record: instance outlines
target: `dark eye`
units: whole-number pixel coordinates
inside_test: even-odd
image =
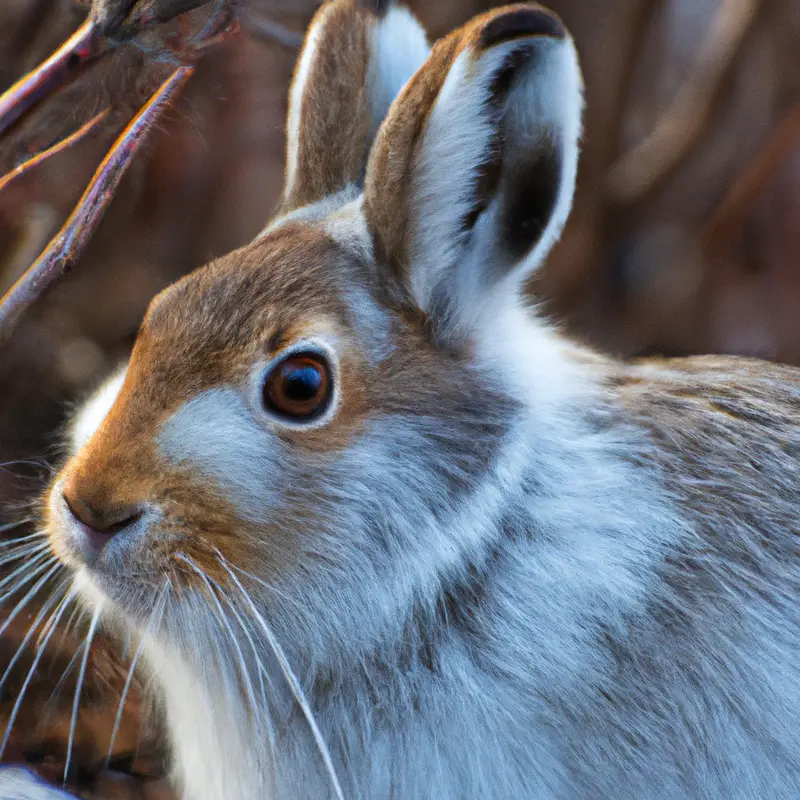
[[[263,388],[263,403],[268,410],[282,417],[302,421],[310,420],[320,415],[326,408],[330,398],[332,382],[328,365],[323,356],[312,352],[303,352],[290,355],[273,367],[266,377]]]

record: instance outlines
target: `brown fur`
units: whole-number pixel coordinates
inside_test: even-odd
[[[407,268],[407,253],[410,218],[409,176],[418,144],[424,130],[425,123],[445,79],[448,69],[463,47],[461,31],[456,31],[435,45],[425,68],[416,74],[402,92],[380,130],[368,164],[364,195],[364,210],[371,229],[375,233],[377,256],[402,276]]]
[[[522,5],[501,8],[478,17],[436,44],[426,65],[407,84],[382,127],[367,166],[364,211],[375,240],[379,266],[361,259],[370,243],[337,241],[318,224],[287,223],[265,238],[209,265],[177,283],[154,300],[141,328],[120,397],[90,442],[64,469],[64,493],[86,510],[112,518],[146,500],[160,503],[170,521],[170,538],[158,545],[166,564],[178,541],[204,568],[221,579],[213,553],[217,547],[233,562],[246,562],[259,554],[245,534],[251,524],[217,491],[185,467],[168,463],[157,453],[155,441],[162,425],[187,399],[206,389],[247,383],[253,367],[309,333],[323,330],[337,339],[341,404],[331,422],[318,430],[283,429],[276,435],[289,446],[301,449],[317,467],[351,444],[374,412],[390,408],[415,409],[426,381],[437,387],[436,399],[446,398],[458,364],[469,352],[442,352],[430,342],[424,315],[386,302],[384,264],[401,275],[407,267],[411,172],[425,124],[453,61],[468,47],[475,52],[540,26],[550,35],[561,23],[545,11]],[[565,343],[565,357],[578,359],[612,392],[622,415],[644,429],[654,444],[650,457],[664,473],[669,489],[702,517],[702,496],[686,491],[686,482],[720,481],[724,470],[731,509],[737,508],[736,492],[752,479],[791,480],[759,467],[764,449],[798,448],[796,437],[787,444],[786,431],[795,429],[800,407],[800,379],[794,370],[741,359],[699,359],[622,365]],[[325,4],[315,18],[323,43],[318,47],[302,106],[297,180],[284,197],[284,211],[321,198],[360,178],[368,146],[369,110],[365,85],[370,30],[377,17],[347,0]],[[377,368],[368,363],[369,332],[357,330],[343,295],[350,287],[359,287],[387,316],[392,345],[414,357],[390,359]],[[313,529],[314,507],[299,498],[292,514]],[[262,534],[291,549],[278,520]],[[706,458],[707,450],[721,447],[729,462]],[[457,401],[436,411],[444,417],[458,413]],[[55,535],[54,548],[68,562],[72,558]],[[462,389],[452,385],[454,399]]]
[[[295,180],[287,184],[278,211],[278,216],[319,200],[361,179],[371,141],[371,112],[365,77],[369,64],[369,35],[376,18],[374,14],[358,9],[353,1],[322,5],[312,21],[306,41],[316,29],[320,29],[320,39],[306,83],[299,112],[301,117],[299,140],[295,144],[297,151],[297,168]],[[321,149],[320,142],[327,145]]]
[[[421,397],[435,398],[437,407],[424,413],[442,414],[444,419],[459,412],[441,405],[450,385],[455,403],[467,379],[453,374],[453,355],[442,353],[429,342],[425,331],[412,316],[396,315],[390,322],[399,355],[378,367],[371,367],[365,357],[372,343],[363,337],[378,332],[355,329],[349,309],[339,299],[347,286],[372,286],[375,304],[381,292],[371,269],[319,228],[305,224],[289,224],[263,239],[210,264],[166,290],[154,300],[142,326],[118,400],[94,437],[65,468],[65,493],[109,514],[148,501],[160,504],[168,521],[149,557],[160,564],[159,573],[180,573],[185,581],[197,585],[197,577],[170,557],[177,550],[188,552],[211,577],[226,582],[214,555],[217,549],[233,563],[260,563],[266,575],[296,554],[298,543],[286,540],[281,519],[259,533],[259,539],[271,541],[269,564],[264,562],[264,551],[252,537],[252,523],[201,477],[158,456],[154,442],[163,423],[186,400],[205,389],[247,382],[254,362],[264,361],[310,332],[328,331],[337,337],[341,404],[330,423],[319,429],[283,429],[277,433],[289,446],[303,449],[313,466],[302,485],[314,485],[314,465],[321,467],[351,442],[370,415],[391,408],[418,413]],[[291,512],[295,529],[301,519],[309,531],[320,527],[307,496],[299,496]],[[55,535],[54,547],[67,562],[72,560]],[[475,389],[475,402],[491,401],[487,391]]]
[[[161,503],[169,520],[171,541],[163,548],[165,557],[175,548],[175,541],[185,544],[197,537],[192,532],[203,531],[207,540],[192,541],[192,553],[213,576],[220,568],[211,554],[218,546],[230,560],[251,560],[254,553],[242,544],[250,540],[242,535],[249,523],[220,495],[187,469],[167,463],[156,452],[155,441],[162,423],[190,396],[210,388],[248,381],[252,363],[275,356],[274,345],[286,348],[309,331],[331,330],[343,344],[339,350],[342,403],[333,421],[323,430],[284,431],[280,434],[289,444],[325,454],[347,445],[362,421],[371,382],[360,349],[350,333],[347,309],[337,301],[338,289],[352,271],[360,269],[351,256],[320,230],[293,224],[272,236],[214,262],[165,291],[154,300],[137,339],[120,397],[89,444],[67,465],[64,494],[110,517],[146,501]],[[71,560],[55,540],[56,551]]]
[[[787,466],[800,460],[800,372],[796,368],[739,357],[703,356],[680,359],[651,359],[609,369],[608,384],[629,419],[645,430],[653,444],[647,457],[657,463],[671,492],[682,500],[682,506],[696,516],[703,531],[709,503],[724,508],[725,512],[742,521],[756,513],[776,512],[780,504],[770,501],[771,494],[781,498],[781,505],[796,492],[797,476],[786,472]],[[800,522],[796,517],[782,522],[800,535]],[[754,507],[754,497],[763,497],[764,507]],[[752,522],[755,528],[767,528],[755,518]]]

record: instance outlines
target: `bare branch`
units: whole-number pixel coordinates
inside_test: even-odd
[[[0,193],[14,180],[28,172],[39,164],[75,144],[86,137],[102,123],[111,112],[111,108],[107,107],[94,116],[77,130],[62,140],[20,164],[0,178]]]
[[[37,68],[24,76],[0,96],[0,136],[6,131],[40,100],[49,95],[75,73],[103,54],[104,50],[93,23],[88,19],[62,46]]]
[[[619,158],[610,168],[607,185],[612,199],[618,202],[631,203],[636,201],[680,163],[702,134],[708,121],[715,96],[737,53],[743,39],[755,18],[760,5],[760,0],[723,0],[708,37],[700,50],[690,75],[650,134],[641,142]]]
[[[0,301],[0,344],[7,339],[24,312],[33,305],[47,288],[77,260],[100,221],[130,163],[157,119],[175,97],[194,70],[190,65],[175,70],[128,125],[108,153],[72,214],[41,256],[21,277]]]

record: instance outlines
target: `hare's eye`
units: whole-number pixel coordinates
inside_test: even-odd
[[[278,363],[267,373],[262,391],[264,407],[280,417],[300,421],[308,421],[320,415],[326,408],[330,400],[331,384],[330,370],[326,361],[321,355],[311,352],[303,352],[290,355]]]

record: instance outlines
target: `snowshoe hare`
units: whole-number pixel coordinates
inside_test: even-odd
[[[575,182],[583,101],[575,46],[557,16],[535,5],[511,5],[479,16],[429,49],[422,28],[401,6],[368,10],[350,0],[332,0],[321,7],[311,24],[291,88],[285,189],[276,216],[258,240],[184,278],[152,301],[127,367],[83,406],[72,428],[72,454],[50,488],[43,512],[50,544],[99,623],[131,634],[158,691],[170,733],[175,781],[189,800],[358,798],[362,800],[800,798],[800,370],[726,356],[622,364],[575,344],[525,306],[522,285],[548,254],[568,216]]]

